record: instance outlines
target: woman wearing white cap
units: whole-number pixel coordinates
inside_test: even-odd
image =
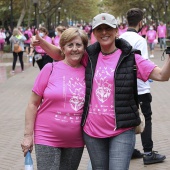
[[[82,61],[86,67],[86,93],[83,117],[82,118],[82,123],[85,143],[87,147],[94,170],[125,170],[129,169],[130,160],[135,146],[135,132],[134,127],[140,124],[140,118],[139,118],[137,102],[134,94],[136,88],[135,84],[134,67],[136,64],[137,72],[137,77],[145,81],[150,78],[159,81],[165,81],[169,80],[170,74],[170,60],[169,57],[162,70],[150,61],[143,59],[139,54],[135,54],[135,59],[131,47],[128,42],[127,42],[122,39],[118,39],[115,41],[118,30],[117,22],[114,16],[106,13],[102,13],[93,18],[92,29],[97,41],[96,43],[87,47],[84,57]],[[44,41],[37,35],[37,39],[34,43],[34,45],[41,45],[54,60],[62,59],[62,55],[60,50]]]

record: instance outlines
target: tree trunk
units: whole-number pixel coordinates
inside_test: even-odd
[[[17,24],[17,29],[20,25],[21,27],[21,24],[24,18],[26,12],[24,8],[23,8],[21,12],[21,14]]]

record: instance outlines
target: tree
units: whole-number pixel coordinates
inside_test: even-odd
[[[153,14],[153,21],[158,22],[160,20],[166,21],[165,20],[166,17],[164,15],[166,9],[165,6],[165,0],[162,0],[162,3],[160,3],[160,0],[120,0],[103,0],[103,4],[107,10],[115,16],[118,17],[126,16],[126,13],[128,9],[133,8],[138,8],[142,9],[145,13],[145,16],[147,20],[148,18],[148,16],[152,16]],[[168,7],[167,9],[167,15],[168,13]],[[150,21],[148,19],[148,22],[152,22]],[[155,8],[152,8],[153,7]]]

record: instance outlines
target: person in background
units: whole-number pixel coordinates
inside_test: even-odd
[[[59,47],[59,45],[60,37],[64,30],[65,32],[66,28],[65,27],[60,25],[61,26],[57,26],[55,30],[55,37],[52,38],[52,42],[55,46]]]
[[[2,28],[0,28],[0,57],[3,55],[4,47],[6,35],[5,36],[4,29]]]
[[[23,58],[24,46],[24,42],[26,39],[26,38],[18,28],[14,28],[13,33],[9,40],[10,41],[12,45],[13,57],[12,72],[13,73],[15,73],[15,69],[18,56],[19,58],[19,59],[21,67],[21,71],[24,72],[24,65]],[[21,51],[17,53],[17,52],[14,51],[14,44],[17,44],[15,43],[19,44],[20,48],[21,46]]]
[[[53,25],[51,25],[48,30],[49,33],[48,34],[49,37],[52,38],[55,36],[55,30]]]
[[[5,31],[6,39],[5,40],[7,45],[10,45],[10,41],[9,40],[12,34],[10,26],[8,26],[8,27]]]
[[[88,24],[87,23],[84,27],[84,30],[88,36],[89,40],[90,39],[91,31],[91,26]]]
[[[32,34],[35,35],[35,33],[37,29],[35,26],[32,26],[31,29]]]
[[[144,23],[142,28],[140,32],[141,36],[144,38],[146,37],[146,34],[148,30],[148,27],[146,23]]]
[[[25,46],[25,50],[28,58],[29,56],[30,50],[30,46],[31,38],[33,35],[30,27],[27,27],[25,31],[24,32],[24,36],[28,39],[26,40],[25,40],[24,44]]]
[[[170,39],[170,22],[168,22],[166,28],[167,26],[167,38]]]
[[[40,46],[36,46],[35,49],[33,48],[30,49],[30,53],[29,56],[33,56],[33,51],[35,55],[34,54],[33,61],[33,66],[36,59],[36,62],[40,70],[48,63],[52,63],[53,61],[53,59],[48,55],[47,54]],[[40,27],[38,31],[40,36],[46,41],[52,44],[52,40],[48,35],[48,30],[44,27]],[[39,54],[39,58],[35,58],[36,54]],[[33,36],[32,40],[34,38]]]
[[[143,156],[143,163],[146,164],[150,164],[157,163],[161,162],[166,158],[165,155],[158,154],[158,153],[152,150],[153,149],[152,130],[152,110],[151,108],[152,96],[150,92],[150,86],[149,81],[144,81],[141,79],[137,79],[138,95],[138,102],[140,106],[141,110],[144,115],[145,119],[145,129],[144,131],[141,135],[141,139],[144,152],[144,157],[140,152],[140,151],[136,149],[135,148],[133,153],[132,158],[142,158]],[[128,28],[127,32],[126,32],[119,37],[122,38],[129,42],[134,49],[137,49],[141,51],[141,55],[144,59],[148,60],[148,51],[146,39],[139,35],[138,31],[139,33],[142,27],[143,17],[143,11],[138,8],[133,8],[129,10],[128,9],[127,16],[126,14],[129,27]],[[152,71],[151,74],[152,76]]]
[[[86,67],[85,78],[86,76],[86,92],[84,109],[82,121],[84,139],[91,159],[93,169],[109,170],[108,169],[120,170],[128,169],[129,167],[131,157],[134,150],[135,142],[135,128],[140,122],[138,111],[137,101],[135,100],[134,91],[135,84],[134,77],[134,64],[137,65],[137,77],[145,81],[149,79],[160,81],[168,81],[170,76],[170,59],[169,56],[162,69],[157,66],[152,62],[143,58],[139,54],[135,54],[135,62],[134,59],[134,51],[129,43],[123,39],[116,39],[118,31],[118,26],[117,21],[114,16],[107,13],[101,13],[93,18],[92,26],[93,32],[96,38],[97,42],[87,47],[82,62]],[[53,59],[57,60],[64,59],[60,49],[46,42],[37,34],[36,39],[33,43],[34,46],[40,45]]]
[[[22,34],[24,34],[24,30],[23,26],[19,26],[18,29]]]
[[[159,39],[160,47],[161,50],[165,50],[166,48],[166,40],[167,32],[166,25],[163,25],[165,24],[161,21],[160,20],[160,25],[158,25],[157,30],[157,35]]]
[[[118,28],[118,36],[119,36],[125,32],[127,31],[127,27],[125,23],[121,23]]]
[[[92,31],[90,38],[90,44],[94,44],[96,41],[96,39]]]
[[[77,170],[83,153],[84,144],[81,125],[80,125],[82,116],[85,97],[85,67],[80,63],[88,43],[88,38],[85,32],[76,28],[68,28],[62,35],[60,41],[60,45],[62,52],[64,55],[64,60],[45,65],[37,77],[33,87],[31,96],[25,114],[25,124],[24,137],[21,146],[25,156],[28,151],[33,149],[33,142],[34,140],[37,165],[37,170]]]
[[[149,29],[146,34],[146,37],[145,37],[148,43],[150,51],[150,58],[154,58],[154,49],[155,45],[158,41],[157,38],[158,40],[157,35],[157,34],[152,25],[149,27]]]

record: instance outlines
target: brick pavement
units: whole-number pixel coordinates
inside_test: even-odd
[[[24,73],[19,73],[9,78],[4,82],[0,84],[0,117],[1,115],[0,122],[0,170],[24,170],[24,160],[20,145],[21,140],[23,135],[24,125],[24,114],[30,94],[33,82],[35,78],[39,71],[38,68],[30,67],[26,69]],[[169,103],[170,95],[169,91],[170,87],[170,82],[156,82],[154,81],[151,85],[152,94],[153,98],[152,106],[153,110],[153,130],[154,150],[158,150],[160,154],[165,154],[167,158],[164,163],[157,164],[145,166],[143,164],[142,159],[132,160],[130,166],[130,170],[170,170],[170,135],[169,130],[170,126]],[[78,170],[87,170],[88,154],[85,148],[85,150]],[[157,47],[155,57],[151,60],[160,66],[162,66],[164,62],[160,60],[161,53]],[[137,136],[136,148],[142,150],[140,139],[140,135]],[[34,166],[36,166],[35,155],[34,150],[33,153]],[[0,67],[3,65],[1,63]]]

